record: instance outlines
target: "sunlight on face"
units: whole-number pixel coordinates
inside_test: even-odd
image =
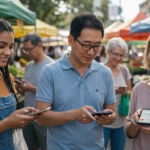
[[[12,32],[8,32],[7,31],[0,33],[0,67],[5,67],[8,61],[8,60],[12,54],[13,52],[14,40],[14,36]]]
[[[109,59],[114,66],[119,65],[121,63],[123,59],[125,54],[123,50],[122,50],[120,46],[116,46],[112,51],[108,51]]]

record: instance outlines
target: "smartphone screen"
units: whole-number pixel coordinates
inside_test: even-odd
[[[150,110],[148,109],[143,109],[139,119],[138,122],[141,123],[146,123],[150,124]]]

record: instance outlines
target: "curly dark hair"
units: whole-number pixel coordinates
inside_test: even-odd
[[[20,108],[19,102],[13,88],[10,77],[8,67],[8,62],[5,67],[0,67],[0,71],[1,71],[4,78],[6,84],[9,89],[9,90],[14,96],[16,100],[19,107]],[[0,34],[4,32],[10,32],[14,33],[14,31],[11,25],[6,21],[2,19],[0,19]]]

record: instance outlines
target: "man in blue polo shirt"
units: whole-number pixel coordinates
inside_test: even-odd
[[[93,60],[102,48],[103,47],[102,38],[104,34],[104,28],[102,22],[92,14],[85,14],[77,16],[73,19],[71,23],[70,34],[68,37],[68,42],[72,49],[70,54],[63,57],[56,62],[52,64],[47,65],[43,70],[40,77],[36,94],[36,103],[37,109],[42,109],[51,106],[52,110],[41,114],[37,119],[38,125],[44,125],[48,126],[47,135],[47,144],[48,150],[104,150],[104,141],[103,134],[102,125],[107,125],[113,123],[116,117],[114,105],[115,101],[115,94],[113,80],[111,72],[108,68],[100,64]],[[102,111],[107,112],[113,112],[113,115],[103,116],[99,117],[99,116],[92,117],[91,113],[98,112]]]

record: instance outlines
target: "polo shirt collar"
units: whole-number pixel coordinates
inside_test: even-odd
[[[67,56],[67,54],[65,54],[61,61],[62,64],[62,68],[67,70],[68,69],[74,68],[71,64]],[[90,71],[94,70],[98,70],[98,66],[97,62],[94,61],[96,60],[93,60],[90,65],[88,69],[92,70]]]
[[[98,65],[100,64],[96,64],[98,63],[94,61],[96,60],[93,60],[90,65],[89,68],[89,69],[93,71],[98,70]]]
[[[62,65],[62,68],[65,69],[69,69],[74,68],[71,64],[69,60],[68,59],[67,54],[65,54],[61,61]]]

